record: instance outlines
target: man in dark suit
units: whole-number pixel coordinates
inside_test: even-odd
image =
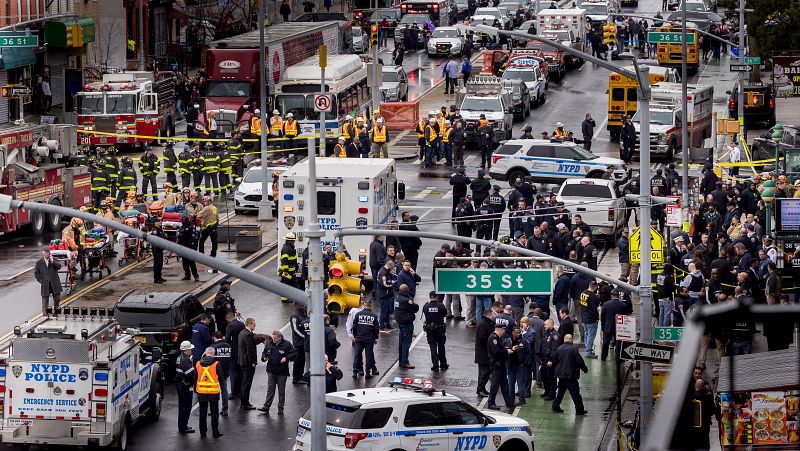
[[[588,373],[588,369],[578,349],[573,343],[572,335],[568,334],[563,337],[563,343],[555,352],[553,359],[553,366],[555,369],[555,375],[558,379],[556,397],[553,401],[552,407],[552,411],[556,413],[563,413],[560,405],[566,391],[568,390],[575,406],[575,415],[584,415],[588,412],[585,410],[579,387],[579,370]]]
[[[563,308],[559,311],[560,323],[558,328],[558,332],[560,340],[560,344],[564,342],[565,335],[574,335],[574,320],[570,317],[568,308]]]
[[[35,278],[41,284],[42,307],[42,315],[46,317],[50,294],[52,294],[54,309],[58,308],[60,300],[60,295],[62,290],[60,278],[58,272],[61,268],[60,263],[54,260],[48,247],[42,250],[42,258],[37,261],[35,265]]]
[[[227,325],[225,335],[225,341],[231,345],[230,368],[230,374],[231,392],[228,399],[236,399],[240,397],[242,382],[242,369],[239,364],[238,355],[238,338],[241,332],[245,327],[244,323],[235,317],[237,316],[232,312],[227,312],[226,317]]]
[[[256,323],[254,318],[247,318],[245,322],[245,327],[240,333],[238,337],[238,360],[242,373],[242,381],[240,397],[241,401],[241,408],[247,410],[253,410],[257,408],[250,403],[250,392],[253,380],[258,357],[256,347],[256,341],[253,333]]]

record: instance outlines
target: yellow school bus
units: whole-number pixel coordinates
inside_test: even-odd
[[[622,124],[623,117],[628,114],[633,116],[638,109],[637,96],[638,82],[622,75],[617,73],[612,73],[608,75],[608,113],[607,130],[610,132],[612,139],[618,139]],[[679,76],[676,69],[658,66],[650,66],[649,79],[650,86],[660,82],[679,82]],[[636,72],[634,66],[625,67],[625,69],[632,72]]]
[[[680,67],[682,63],[682,45],[679,39],[678,42],[663,43],[656,43],[656,49],[657,61],[660,66],[671,67]],[[687,56],[686,60],[688,73],[693,74],[697,72],[699,66],[700,56],[700,40],[701,36],[697,31],[696,25],[687,21],[687,42],[691,42],[689,35],[694,35],[694,44],[687,44]],[[683,27],[666,24],[656,30],[660,32],[681,33]]]

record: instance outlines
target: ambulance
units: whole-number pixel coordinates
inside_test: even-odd
[[[280,175],[278,191],[279,202],[278,227],[279,248],[283,246],[286,233],[293,232],[297,235],[296,246],[298,257],[308,245],[308,240],[303,234],[314,214],[325,236],[321,238],[321,246],[331,245],[334,252],[348,252],[351,259],[366,260],[370,243],[374,238],[369,235],[344,237],[337,240],[333,235],[336,230],[344,228],[366,229],[388,224],[397,215],[398,203],[405,195],[405,186],[397,177],[395,160],[378,158],[366,159],[336,158],[316,158],[317,212],[310,212],[307,207],[308,191],[308,158],[299,162]],[[364,271],[362,275],[367,276],[368,272]]]
[[[54,314],[15,328],[12,336],[0,346],[0,442],[22,445],[114,446],[117,450],[126,450],[131,426],[142,420],[157,421],[160,415],[165,383],[159,364],[160,352],[146,353],[134,337],[137,331],[124,331],[105,308],[62,308]]]

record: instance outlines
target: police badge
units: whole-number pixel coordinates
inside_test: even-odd
[[[79,376],[78,376],[80,380],[87,380],[89,376],[89,373],[87,368],[80,368],[79,371]]]
[[[501,436],[499,435],[493,435],[493,443],[495,447],[495,448],[499,448],[501,444],[502,440]]]
[[[19,378],[21,376],[22,372],[22,367],[19,365],[15,365],[13,366],[12,367],[12,374],[17,378]]]
[[[293,216],[285,216],[284,219],[285,226],[289,229],[291,229],[294,227],[295,223],[295,217]]]

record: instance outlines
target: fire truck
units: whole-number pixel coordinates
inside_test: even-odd
[[[75,125],[53,124],[55,125],[21,126],[0,132],[0,193],[12,196],[16,200],[32,202],[39,202],[76,208],[89,203],[91,199],[91,184],[90,175],[85,167],[75,167],[72,163],[77,156],[77,135]],[[44,214],[21,209],[16,209],[9,213],[0,214],[0,234],[14,232],[25,226],[31,226],[35,234],[39,235],[46,229],[59,232],[62,219],[61,215],[53,214]]]
[[[173,72],[161,72],[155,75],[151,72],[141,72],[133,71],[113,74],[104,74],[101,82],[90,83],[84,86],[82,91],[77,93],[77,104],[78,144],[94,146],[101,145],[120,145],[129,146],[154,141],[148,137],[175,136],[175,108],[174,104],[175,82]],[[98,134],[91,132],[104,132]]]

